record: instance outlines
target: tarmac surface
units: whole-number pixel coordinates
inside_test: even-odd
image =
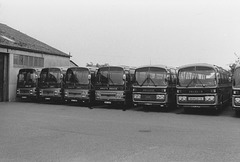
[[[174,109],[167,112],[160,111],[156,108],[147,109],[135,108],[123,112],[120,108],[116,108],[104,106],[98,106],[91,109],[83,106],[73,105],[42,104],[36,103],[12,102],[8,103],[2,102],[0,105],[0,162],[131,162],[188,161],[233,161],[240,162],[240,117],[235,115],[230,106],[216,114],[211,111],[203,111],[197,110],[186,113],[181,109]]]

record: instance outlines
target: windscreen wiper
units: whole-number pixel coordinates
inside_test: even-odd
[[[134,82],[138,84],[136,85],[140,85],[138,81],[136,81]]]
[[[109,77],[108,78],[108,82],[109,80],[112,84],[113,86],[114,84],[113,80]],[[109,85],[109,82],[108,83]]]
[[[237,81],[237,83],[236,83],[236,79],[233,80],[233,85],[235,86],[239,86],[240,84],[240,80]]]
[[[190,85],[190,84],[197,78],[194,77],[188,84],[186,87],[187,89]]]
[[[153,80],[149,77],[148,79],[152,82],[155,87],[156,87],[156,85]]]
[[[144,81],[140,86],[143,86],[144,84],[149,78],[147,77]]]
[[[196,81],[197,79],[204,88],[206,85],[202,83],[202,81],[197,77],[196,76]]]

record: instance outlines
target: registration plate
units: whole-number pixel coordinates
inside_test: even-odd
[[[153,104],[151,103],[146,103],[143,105],[150,106]]]
[[[190,106],[193,108],[200,108],[200,106]]]
[[[27,97],[26,96],[22,96],[22,99],[26,99]]]
[[[111,101],[106,101],[103,103],[107,104],[111,104]]]
[[[188,97],[188,100],[193,101],[203,101],[205,99],[202,97]]]
[[[145,96],[145,99],[151,99],[151,96]]]
[[[45,98],[45,100],[50,100],[50,98]]]

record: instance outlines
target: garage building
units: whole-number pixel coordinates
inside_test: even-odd
[[[25,34],[10,27],[4,24],[0,24],[0,102],[7,101],[15,101],[16,95],[17,74],[20,68],[37,68],[62,66],[66,67],[71,65],[70,60],[70,55],[69,55],[54,48]]]

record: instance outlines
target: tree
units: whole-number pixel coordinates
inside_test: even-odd
[[[231,71],[229,71],[233,74],[235,68],[237,64],[235,63],[233,63],[229,65]]]
[[[93,65],[94,67],[93,62],[89,62],[91,63],[87,63],[86,66],[89,67],[93,67]]]
[[[234,70],[236,66],[236,65],[240,64],[240,56],[238,56],[234,51],[234,55],[237,57],[237,61],[236,59],[234,63],[229,64],[230,70],[231,68],[231,72],[233,75]]]
[[[89,63],[87,63],[86,66],[89,67],[99,67],[97,68],[109,66],[109,64],[108,63],[102,64],[97,63],[95,64],[91,62]]]

